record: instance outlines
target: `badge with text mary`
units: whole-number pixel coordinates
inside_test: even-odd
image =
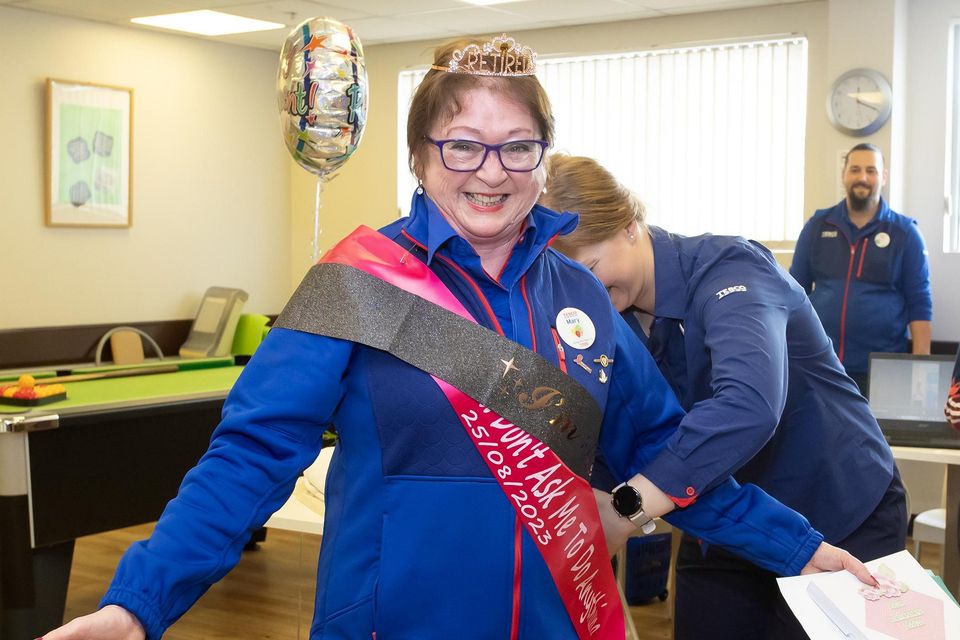
[[[289,33],[281,51],[277,89],[282,135],[288,149],[298,164],[323,180],[327,180],[349,159],[360,143],[366,119],[368,85],[361,42],[352,29],[331,17],[307,19]]]

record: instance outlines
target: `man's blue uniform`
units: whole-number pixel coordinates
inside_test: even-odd
[[[860,230],[850,221],[846,199],[830,208],[817,211],[805,225],[798,239],[790,272],[807,292],[846,371],[860,381],[866,376],[869,352],[906,352],[908,342],[908,324],[914,321],[930,321],[933,315],[928,263],[924,243],[915,220],[891,210],[881,197],[877,214]]]
[[[154,639],[237,562],[244,542],[288,496],[299,472],[316,458],[324,428],[334,423],[340,436],[326,483],[326,512],[311,639],[372,638],[508,638],[513,617],[519,617],[519,639],[572,639],[576,636],[546,565],[527,531],[517,528],[515,512],[431,376],[382,351],[345,341],[291,330],[273,329],[257,351],[230,394],[209,450],[185,479],[177,498],[168,505],[151,539],[133,546],[125,555],[103,604],[118,604],[134,612]],[[546,247],[552,236],[572,230],[576,216],[535,208],[503,272],[495,279],[484,273],[478,255],[454,231],[425,196],[414,198],[411,217],[388,226],[382,233],[408,249],[410,258],[425,262],[481,324],[539,353],[582,383],[605,412],[599,445],[614,475],[622,480],[646,468],[682,419],[682,411],[652,360],[608,302],[604,287],[585,269]],[[650,478],[661,486],[694,486],[696,503],[668,517],[671,522],[747,556],[771,570],[785,574],[799,573],[823,539],[803,518],[776,503],[755,487],[740,487],[730,478],[705,496],[685,465],[651,471]],[[593,346],[559,349],[555,336],[558,311],[574,306],[591,318],[597,333]],[[615,359],[602,377],[572,363],[579,354],[589,364],[602,355]]]
[[[783,503],[804,514],[827,539],[865,560],[902,549],[906,526],[902,490],[895,476],[894,458],[867,403],[844,372],[803,289],[781,269],[767,249],[741,238],[707,235],[687,238],[650,226],[655,268],[655,319],[647,346],[688,413],[664,449],[647,468],[674,474],[682,468],[691,470],[693,482],[706,487],[733,472],[739,482],[755,483]],[[677,628],[679,637],[779,637],[760,622],[746,630],[743,625],[753,608],[777,592],[770,575],[712,549],[704,560],[692,539],[687,539],[678,564]],[[710,574],[706,580],[690,579],[690,592],[685,593],[685,568]],[[637,318],[629,312],[625,315],[639,332]],[[873,531],[878,517],[886,531]],[[722,633],[725,624],[732,624],[731,636]],[[757,593],[748,590],[757,575]],[[721,599],[729,589],[730,600]]]

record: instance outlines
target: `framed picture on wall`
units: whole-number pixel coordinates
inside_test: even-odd
[[[129,227],[132,222],[131,191],[132,169],[132,89],[48,78],[46,86],[47,133],[45,197],[46,221],[47,226],[90,227]]]

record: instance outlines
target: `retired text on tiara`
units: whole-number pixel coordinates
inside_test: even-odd
[[[467,50],[458,64],[462,67],[466,67],[467,72],[476,72],[496,74],[527,74],[532,72],[530,57],[525,55],[518,56],[511,52],[494,51],[484,54],[475,50]]]

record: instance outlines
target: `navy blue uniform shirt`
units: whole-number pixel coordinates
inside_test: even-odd
[[[805,225],[798,239],[790,272],[807,292],[842,363],[848,372],[858,375],[867,373],[869,352],[906,352],[908,340],[908,324],[913,321],[929,321],[933,317],[928,264],[924,243],[915,220],[892,211],[881,197],[878,213],[860,230],[851,222],[845,199],[829,209],[818,210]]]
[[[693,475],[692,482],[707,487],[731,473],[742,483],[755,483],[777,499],[805,515],[829,542],[838,542],[852,532],[874,510],[892,480],[894,459],[866,402],[840,364],[804,290],[778,266],[768,250],[742,238],[706,235],[687,238],[650,226],[655,262],[656,317],[649,340],[650,351],[688,412],[665,450],[651,463],[649,470],[687,468]],[[628,311],[628,321],[637,330],[636,318]]]

